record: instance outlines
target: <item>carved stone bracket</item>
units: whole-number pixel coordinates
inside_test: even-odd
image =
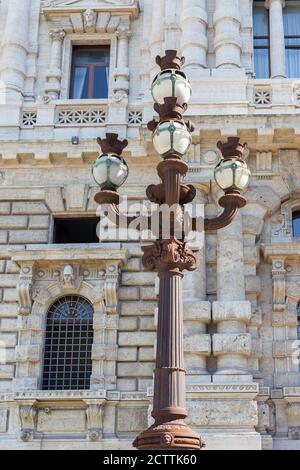
[[[88,435],[89,440],[94,441],[98,441],[102,436],[102,424],[103,412],[103,408],[102,404],[97,403],[93,401],[87,401],[88,406],[86,410],[87,421]]]
[[[117,314],[118,297],[119,273],[119,266],[116,264],[108,264],[106,267],[106,276],[105,280],[104,291],[106,311],[107,314]]]
[[[286,307],[286,282],[285,278],[286,274],[285,265],[284,259],[274,259],[272,262],[272,269],[273,291],[273,310],[276,312],[284,311]]]
[[[25,316],[31,314],[32,302],[32,297],[33,275],[33,263],[27,263],[21,266],[19,281],[17,285],[17,290],[19,302],[19,308],[18,310],[20,315]]]
[[[35,406],[35,401],[27,402],[19,406],[19,415],[21,426],[21,432],[20,436],[21,440],[27,442],[32,439],[35,429],[36,418],[37,414],[37,410]]]

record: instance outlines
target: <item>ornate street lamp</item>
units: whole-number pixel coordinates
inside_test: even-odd
[[[184,270],[194,271],[197,267],[197,258],[195,252],[188,248],[183,237],[176,238],[174,215],[170,213],[170,235],[166,240],[160,235],[153,245],[144,247],[142,260],[145,269],[158,272],[160,280],[156,364],[154,380],[154,399],[152,415],[155,421],[153,425],[137,437],[133,445],[140,450],[199,450],[205,445],[201,437],[189,428],[184,420],[187,416],[185,404],[185,380],[183,338],[182,282]],[[149,200],[160,205],[165,204],[170,207],[177,205],[182,214],[185,205],[194,199],[197,190],[191,185],[185,185],[183,180],[188,171],[188,166],[182,159],[191,144],[191,133],[194,129],[194,124],[184,121],[183,114],[187,109],[187,102],[191,95],[191,90],[187,77],[180,71],[185,59],[177,57],[177,52],[168,50],[165,57],[157,57],[157,63],[161,68],[161,72],[155,79],[152,86],[152,94],[156,102],[154,108],[159,116],[159,121],[151,121],[147,126],[153,133],[153,145],[163,159],[158,165],[157,170],[162,183],[158,185],[152,185],[147,188],[147,195]],[[203,221],[205,230],[216,230],[227,226],[246,203],[241,193],[248,187],[250,172],[242,158],[244,146],[240,144],[238,138],[232,137],[224,144],[219,141],[218,146],[224,156],[215,169],[215,181],[225,193],[218,203],[225,209],[219,217]],[[128,172],[127,166],[120,154],[129,142],[119,141],[117,134],[107,134],[105,140],[98,139],[104,155],[98,158],[93,169],[94,176],[102,190],[94,197],[107,213],[117,217],[117,222],[125,218],[128,227],[135,217],[120,216],[118,209],[119,199],[117,187],[124,182]],[[198,218],[192,218],[192,229],[196,230],[198,226]]]

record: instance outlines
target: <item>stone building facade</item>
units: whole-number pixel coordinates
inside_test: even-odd
[[[115,240],[99,243],[58,243],[53,232],[57,220],[95,217],[97,208],[93,198],[97,190],[91,175],[91,166],[98,153],[96,138],[108,132],[117,132],[130,143],[124,155],[130,167],[130,177],[121,191],[132,203],[145,199],[145,186],[157,180],[155,169],[158,160],[145,124],[153,118],[150,84],[158,70],[154,57],[167,49],[178,49],[186,58],[185,68],[194,90],[188,113],[196,125],[192,147],[186,158],[190,168],[186,179],[198,189],[196,202],[204,204],[207,216],[217,215],[219,193],[213,181],[213,170],[220,157],[216,142],[235,135],[248,144],[247,159],[252,175],[246,206],[230,227],[205,235],[205,249],[200,249],[200,269],[185,277],[184,302],[185,357],[187,373],[187,401],[190,425],[204,436],[209,449],[300,449],[300,380],[298,352],[300,281],[300,239],[296,227],[297,212],[300,208],[300,76],[289,78],[287,50],[285,10],[300,11],[300,1],[205,0],[0,0],[0,449],[130,449],[134,437],[150,423],[157,312],[157,282],[154,273],[143,272],[140,258],[142,241]],[[58,300],[72,297],[87,299],[93,310],[93,338],[89,388],[43,387],[48,313]],[[103,97],[70,95],[75,48],[92,46],[109,51],[107,95]],[[255,72],[255,55],[260,50],[254,30],[253,11],[260,6],[259,14],[268,19],[266,43],[261,48],[267,55],[269,75],[261,78]]]

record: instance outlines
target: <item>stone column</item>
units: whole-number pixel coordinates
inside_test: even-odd
[[[184,281],[184,344],[186,371],[187,374],[186,379],[187,384],[204,383],[210,383],[211,377],[207,369],[207,358],[211,353],[211,337],[207,332],[207,326],[211,320],[211,304],[206,299],[206,257],[205,236],[203,231],[202,236],[196,245],[199,249],[198,253],[199,265],[198,269],[194,272],[187,272]],[[202,205],[202,210],[197,215],[204,217],[204,205],[207,201],[207,191],[197,188],[197,195],[193,203],[195,204]]]
[[[2,53],[2,59],[0,63],[0,103],[4,104],[8,102],[21,102],[23,99],[24,87],[26,75],[26,67],[28,48],[29,23],[31,0],[9,0],[7,16],[5,27],[3,34]]]
[[[131,34],[129,23],[125,23],[121,24],[117,31],[118,43],[117,67],[114,73],[115,82],[113,91],[116,96],[123,97],[127,97],[129,93],[129,70],[128,65],[129,45],[129,41]]]
[[[206,8],[206,0],[183,0],[181,19],[182,34],[181,39],[181,54],[187,59],[184,68],[190,79],[197,78],[201,69],[205,69],[207,65],[207,53],[208,49],[207,28],[208,20]]]
[[[271,78],[286,78],[285,63],[285,46],[284,35],[283,14],[284,0],[266,0],[265,5],[269,10],[270,34],[270,49],[271,71]]]
[[[218,231],[217,258],[217,289],[218,301],[213,303],[213,320],[217,326],[217,332],[213,337],[213,353],[218,358],[217,363],[217,371],[214,377],[215,382],[237,381],[240,374],[244,376],[241,380],[245,381],[245,375],[248,374],[247,363],[247,359],[251,353],[251,335],[247,334],[246,329],[246,324],[250,321],[251,315],[251,303],[245,300],[244,263],[242,221],[242,216],[240,212],[232,223],[227,227]],[[248,381],[252,380],[252,377],[248,375]]]
[[[241,26],[239,8],[239,0],[216,0],[216,7],[213,18],[215,33],[214,49],[216,58],[216,68],[240,68],[241,62],[241,43],[240,30]]]
[[[62,66],[62,45],[65,35],[65,31],[62,29],[57,29],[50,31],[49,35],[52,41],[51,52],[50,67],[47,73],[46,80],[45,90],[45,94],[49,96],[54,99],[59,99],[60,95],[61,88]]]

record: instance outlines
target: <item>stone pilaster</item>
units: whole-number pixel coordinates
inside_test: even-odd
[[[49,34],[52,41],[51,52],[50,67],[47,73],[46,80],[45,90],[45,94],[49,96],[54,99],[58,99],[60,96],[61,85],[62,71],[62,46],[65,35],[64,29],[53,29]]]
[[[242,216],[240,212],[233,222],[227,227],[218,231],[217,262],[217,289],[218,301],[213,303],[213,320],[217,326],[217,332],[213,337],[213,353],[217,358],[217,371],[214,377],[214,381],[249,381],[253,379],[248,373],[247,360],[251,353],[251,335],[247,333],[246,326],[249,322],[251,317],[251,303],[245,300],[244,261],[242,223]]]
[[[239,8],[239,0],[216,0],[216,6],[213,19],[214,23],[215,33],[214,49],[216,58],[216,68],[240,68],[241,64],[241,41],[240,32],[241,24]]]
[[[206,300],[207,296],[206,289],[206,252],[205,239],[203,227],[199,227],[199,239],[194,247],[198,249],[199,267],[194,273],[186,272],[184,280],[184,340],[185,362],[187,374],[186,380],[187,384],[204,383],[208,383],[212,380],[207,368],[207,358],[211,353],[211,337],[206,330],[211,320],[211,304]],[[197,195],[194,201],[199,207],[198,216],[204,216],[204,206],[207,201],[207,191],[198,187]]]
[[[181,19],[181,26],[182,30],[181,41],[181,53],[186,59],[186,63],[184,67],[185,72],[188,74],[190,79],[196,79],[200,72],[201,74],[205,73],[200,69],[205,69],[207,66],[207,53],[208,49],[207,28],[208,20],[206,8],[206,0],[183,0]]]
[[[116,33],[118,40],[118,45],[117,68],[115,69],[114,76],[115,82],[113,90],[115,96],[127,97],[129,92],[129,71],[128,64],[129,44],[129,40],[131,36],[129,21],[121,23]]]
[[[2,58],[0,64],[0,103],[3,104],[10,102],[19,102],[23,101],[24,88],[26,75],[27,58],[28,50],[28,44],[29,24],[31,0],[10,0],[8,3],[8,9],[6,22],[3,34],[2,53]]]
[[[165,0],[156,0],[152,7],[152,22],[150,38],[151,63],[150,68],[150,80],[152,80],[158,72],[158,68],[155,62],[155,56],[160,55],[163,49],[163,22],[165,7]]]
[[[282,78],[286,77],[285,64],[285,45],[284,36],[283,13],[283,9],[285,2],[284,0],[267,0],[265,3],[265,7],[269,8],[270,36],[270,49],[271,71],[271,78]]]

